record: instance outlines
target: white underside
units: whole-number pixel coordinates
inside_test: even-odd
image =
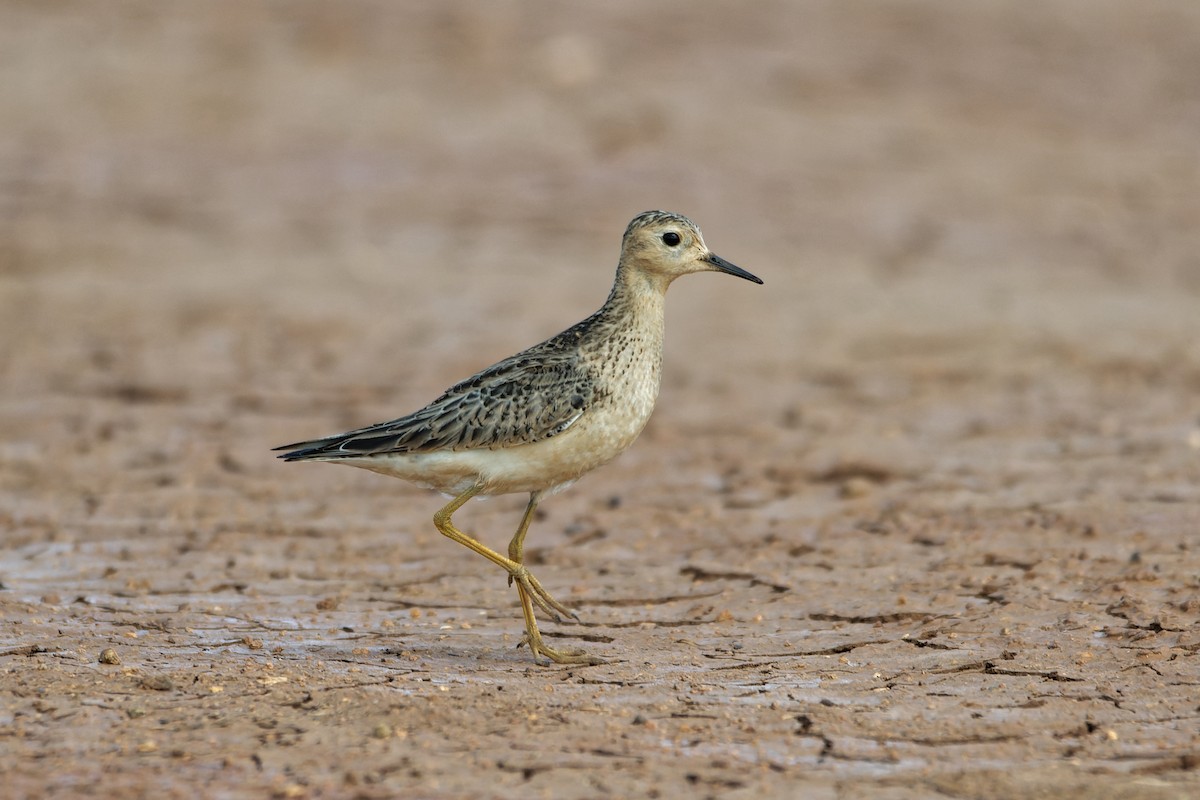
[[[492,450],[486,449],[383,455],[330,459],[336,463],[351,465],[398,478],[451,495],[457,495],[474,486],[480,486],[482,495],[541,492],[548,494],[563,490],[585,473],[612,460],[633,442],[644,426],[652,406],[652,399],[648,409],[637,408],[633,414],[606,414],[586,415],[576,424],[556,436],[535,443]]]

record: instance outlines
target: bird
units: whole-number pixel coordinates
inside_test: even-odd
[[[709,251],[698,226],[682,214],[653,210],[635,216],[624,231],[614,284],[601,309],[559,334],[507,358],[448,388],[424,408],[399,418],[339,434],[277,447],[284,461],[321,461],[358,467],[435,490],[453,499],[433,515],[437,531],[506,570],[510,587],[515,582],[526,630],[519,645],[528,645],[536,664],[598,664],[604,661],[582,650],[553,648],[545,642],[535,619],[535,607],[557,622],[579,617],[550,595],[524,563],[524,541],[539,502],[620,455],[635,441],[650,417],[659,394],[664,333],[664,301],[668,287],[677,277],[696,272],[721,272],[762,285],[762,279]],[[452,515],[474,497],[526,492],[530,498],[505,554],[497,551],[455,526]]]

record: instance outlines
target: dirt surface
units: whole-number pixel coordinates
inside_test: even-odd
[[[1200,792],[1200,8],[1193,0],[790,3],[654,3],[154,2],[106,4],[7,1],[0,6],[0,756],[4,797],[732,797],[1184,798]],[[609,661],[593,667],[536,667],[523,648],[516,596],[497,569],[441,538],[430,521],[442,499],[396,481],[338,466],[276,463],[269,447],[401,415],[482,366],[558,331],[595,309],[608,291],[623,226],[637,212],[658,206],[692,215],[714,251],[765,278],[764,288],[713,274],[686,278],[671,289],[664,384],[656,417],[630,453],[547,502],[529,538],[531,564],[549,590],[581,612],[581,624],[544,623],[553,643],[584,647]],[[472,503],[455,519],[495,547],[507,543],[525,498]]]

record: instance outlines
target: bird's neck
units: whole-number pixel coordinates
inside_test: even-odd
[[[619,268],[612,291],[602,308],[589,319],[585,357],[599,373],[607,375],[606,381],[610,391],[618,393],[636,410],[631,419],[639,420],[635,426],[638,431],[649,416],[658,393],[663,350],[665,285],[658,285],[641,273]]]
[[[661,340],[664,317],[664,305],[667,283],[657,276],[653,276],[622,266],[618,269],[612,290],[600,313],[617,325],[651,334]]]

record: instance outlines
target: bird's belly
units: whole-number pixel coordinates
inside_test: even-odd
[[[551,492],[565,488],[587,472],[609,462],[631,445],[645,426],[653,410],[659,389],[660,350],[643,346],[633,353],[619,353],[620,358],[610,357],[609,363],[619,362],[625,366],[615,375],[606,376],[601,396],[574,423],[556,435],[531,443],[499,447],[407,453],[386,453],[335,459],[341,462],[405,480],[452,495],[480,485],[482,494],[501,494],[519,492]]]
[[[517,492],[553,491],[565,488],[587,472],[612,460],[633,442],[644,427],[653,407],[653,397],[644,397],[619,409],[607,405],[591,410],[576,423],[558,435],[533,443],[494,449],[481,448],[468,450],[386,454],[336,459],[338,463],[355,466],[408,481],[449,494],[458,494],[475,485],[482,485],[481,494],[501,494]]]

